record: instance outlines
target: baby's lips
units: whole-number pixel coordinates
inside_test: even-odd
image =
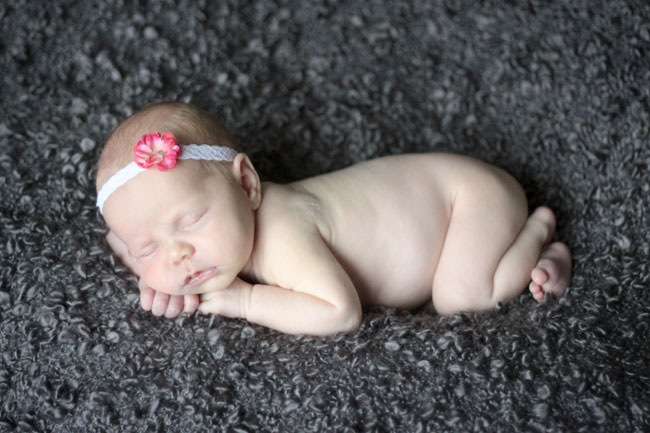
[[[219,272],[216,266],[210,268],[195,272],[189,275],[185,278],[183,287],[187,289],[199,286],[208,280],[216,276]]]

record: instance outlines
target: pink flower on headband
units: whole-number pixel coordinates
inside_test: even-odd
[[[135,161],[137,165],[143,168],[148,169],[154,166],[159,170],[164,172],[176,166],[177,159],[182,153],[181,148],[177,144],[176,138],[172,132],[165,132],[162,134],[155,132],[143,135],[142,139],[138,142],[134,148]]]

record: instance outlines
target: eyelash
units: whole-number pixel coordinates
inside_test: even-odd
[[[147,247],[143,250],[144,252],[139,254],[138,258],[145,258],[149,257],[154,254],[157,249],[157,247],[151,246],[152,247]]]
[[[201,213],[194,216],[190,218],[189,222],[184,223],[181,227],[182,231],[192,227],[195,224],[199,222],[205,213],[206,212],[201,212]]]

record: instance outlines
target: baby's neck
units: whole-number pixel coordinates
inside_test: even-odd
[[[283,189],[283,186],[269,182],[261,182],[262,200],[258,209],[254,211],[255,227],[254,241],[251,253],[247,262],[239,273],[239,277],[248,282],[253,284],[263,282],[263,279],[261,274],[262,270],[259,268],[260,260],[257,260],[260,234],[263,229],[261,222],[265,215],[268,202],[265,198],[270,194],[272,197],[275,193],[276,189]]]

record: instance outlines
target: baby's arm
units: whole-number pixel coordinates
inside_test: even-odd
[[[261,245],[263,255],[267,258],[263,266],[267,267],[278,285],[250,284],[238,279],[227,289],[203,295],[204,302],[199,307],[199,311],[216,313],[230,317],[242,317],[251,322],[293,334],[327,335],[339,332],[349,332],[357,329],[361,318],[361,304],[356,290],[349,277],[321,237],[317,229],[305,222],[286,221],[274,226],[266,245]]]

